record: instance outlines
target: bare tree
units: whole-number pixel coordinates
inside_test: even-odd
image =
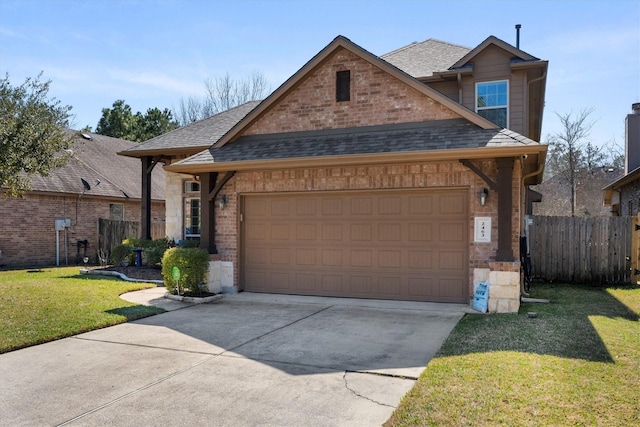
[[[210,116],[250,101],[259,100],[265,98],[271,90],[269,84],[264,75],[258,72],[255,72],[247,77],[238,80],[233,78],[227,73],[223,76],[212,79],[208,77],[205,81],[206,96],[202,97],[190,97],[186,99],[182,98],[177,109],[174,110],[174,115],[179,124],[183,126],[193,122]]]
[[[607,166],[617,169],[623,169],[625,160],[625,152],[624,147],[617,143],[616,139],[612,139],[603,146],[603,150],[606,156]]]
[[[584,109],[575,116],[571,112],[563,114],[556,113],[562,125],[562,130],[548,137],[548,142],[550,147],[547,166],[551,175],[559,175],[565,178],[570,187],[570,194],[571,216],[575,216],[577,203],[576,198],[577,188],[581,180],[588,179],[589,173],[593,173],[594,169],[601,166],[605,158],[602,148],[593,145],[588,139],[594,122],[589,120],[589,116],[593,113],[594,109]]]

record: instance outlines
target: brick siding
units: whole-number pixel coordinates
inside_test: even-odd
[[[620,193],[620,216],[636,216],[640,211],[640,179],[621,188]],[[629,212],[629,208],[631,208],[631,212]]]
[[[99,218],[109,218],[109,205],[113,203],[124,203],[125,221],[140,221],[141,210],[139,202],[133,201],[121,202],[88,197],[31,194],[27,193],[24,198],[6,198],[0,194],[0,250],[2,254],[0,264],[12,267],[46,265],[56,265],[56,242],[55,219],[70,218],[72,224],[67,233],[69,265],[76,265],[77,240],[88,240],[87,253],[92,263],[96,262],[97,222]],[[152,202],[152,221],[164,221],[165,208],[164,203]],[[64,245],[65,232],[61,230],[59,234],[60,242],[60,264],[66,264]]]
[[[456,118],[460,116],[359,57],[344,49],[339,49],[320,66],[312,72],[287,94],[270,110],[249,127],[244,133],[246,135],[315,130],[425,121]],[[336,102],[336,71],[351,70],[351,100],[346,102]]]

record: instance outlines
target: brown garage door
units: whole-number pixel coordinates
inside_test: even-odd
[[[246,291],[310,295],[468,303],[468,225],[467,190],[443,190],[355,192],[331,192],[296,194],[250,195],[243,196],[241,281]]]

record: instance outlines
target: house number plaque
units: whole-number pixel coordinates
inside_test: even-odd
[[[475,217],[474,228],[474,242],[491,242],[491,217]]]

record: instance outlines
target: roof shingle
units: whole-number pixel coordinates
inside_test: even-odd
[[[432,76],[435,72],[446,71],[455,63],[471,51],[469,48],[430,38],[422,42],[416,42],[388,53],[380,57],[415,78],[426,77]]]
[[[74,139],[71,148],[72,154],[65,166],[53,171],[46,177],[35,175],[30,177],[32,191],[79,194],[83,191],[81,178],[86,180],[92,188],[84,194],[95,196],[122,198],[141,198],[141,162],[137,159],[118,156],[117,152],[138,146],[135,142],[85,132],[91,139],[83,138],[79,132],[68,130],[68,134]],[[160,167],[155,167],[152,173],[152,200],[165,200],[165,171]],[[95,185],[96,180],[100,180],[100,185]]]
[[[216,142],[262,101],[251,101],[246,103],[209,117],[192,123],[151,139],[143,143],[122,152],[122,154],[127,156],[137,153],[144,153],[145,151],[185,149],[203,149],[212,145]]]
[[[344,155],[358,155],[380,153],[411,152],[451,149],[463,149],[487,147],[528,146],[539,146],[540,144],[514,132],[503,129],[482,129],[468,122],[454,119],[437,122],[405,123],[401,124],[315,131],[297,132],[281,134],[257,135],[244,136],[219,148],[210,148],[176,164],[185,165],[194,165],[212,163],[230,163],[244,161],[269,160]]]

